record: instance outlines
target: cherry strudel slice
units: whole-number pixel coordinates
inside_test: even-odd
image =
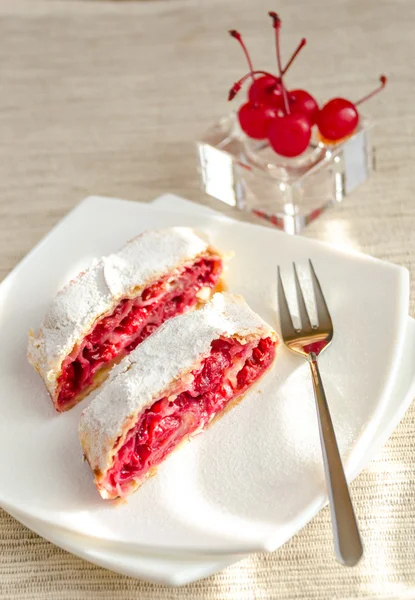
[[[48,310],[38,333],[29,332],[28,360],[41,375],[58,412],[68,410],[102,382],[113,365],[128,354],[166,320],[194,308],[198,303],[209,299],[214,292],[222,287],[221,280],[223,261],[220,253],[190,228],[176,228],[146,232],[129,242],[120,252],[93,262],[90,267],[58,293]]]
[[[96,486],[103,499],[125,498],[154,473],[156,468],[179,444],[205,429],[213,419],[234,403],[269,369],[276,355],[277,335],[259,316],[252,311],[241,297],[224,293],[215,295],[212,300],[199,310],[170,320],[113,369],[97,395],[81,416],[79,435],[84,454],[94,473]]]

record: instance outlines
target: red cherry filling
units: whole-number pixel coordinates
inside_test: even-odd
[[[103,487],[112,494],[125,495],[134,480],[142,480],[150,469],[156,466],[186,437],[205,428],[219,412],[223,410],[229,402],[244,393],[270,366],[275,356],[276,344],[269,338],[263,338],[257,343],[250,343],[243,345],[234,339],[218,339],[211,344],[211,352],[198,369],[192,372],[192,383],[180,383],[174,394],[156,401],[149,409],[145,410],[134,427],[129,431],[123,444],[116,454],[112,468],[108,472]]]
[[[222,270],[222,260],[217,257],[199,259],[195,264],[186,267],[173,277],[164,278],[146,289],[136,298],[121,300],[111,315],[106,316],[98,321],[91,332],[84,339],[74,352],[65,359],[62,366],[62,372],[58,380],[59,389],[58,410],[67,410],[76,403],[76,397],[93,383],[94,377],[100,369],[113,361],[121,358],[130,352],[166,320],[182,313],[194,306],[199,301],[196,295],[202,287],[214,288],[217,284]]]

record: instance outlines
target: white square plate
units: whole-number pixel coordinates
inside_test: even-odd
[[[228,553],[273,549],[285,542],[313,516],[325,501],[325,490],[314,404],[306,365],[283,349],[273,370],[245,400],[208,431],[171,457],[159,468],[159,474],[132,497],[127,506],[114,507],[103,502],[96,493],[88,467],[82,461],[77,436],[77,423],[84,404],[63,415],[56,415],[39,378],[27,364],[25,354],[27,329],[38,325],[49,300],[64,283],[89,263],[92,257],[107,254],[144,229],[187,224],[206,231],[221,249],[236,251],[228,272],[229,289],[243,294],[254,309],[275,326],[275,266],[280,263],[288,279],[291,260],[304,264],[310,257],[315,263],[335,323],[335,340],[320,362],[337,434],[349,477],[356,475],[363,456],[370,450],[378,424],[385,412],[387,396],[394,384],[401,355],[408,312],[408,275],[406,270],[357,254],[349,254],[323,244],[223,218],[171,213],[135,203],[91,197],[78,206],[12,273],[0,286],[0,340],[2,395],[0,401],[1,505],[46,523],[141,550]]]
[[[159,556],[126,551],[119,551],[110,543],[73,533],[33,519],[25,518],[15,512],[10,511],[13,516],[35,532],[64,549],[93,563],[120,573],[148,581],[177,586],[186,584],[208,576],[244,558],[242,555],[227,555],[203,557],[197,555],[187,556]],[[371,446],[370,453],[376,452],[389,436],[409,406],[415,394],[415,376],[413,368],[415,361],[415,319],[408,319],[403,356],[399,366],[399,373],[397,381],[387,401],[387,409],[380,423],[374,442]],[[366,463],[370,458],[367,452],[363,458]]]

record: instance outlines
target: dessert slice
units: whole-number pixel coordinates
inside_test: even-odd
[[[28,359],[42,377],[58,412],[70,409],[104,380],[111,366],[129,353],[167,319],[194,308],[199,301],[208,300],[214,291],[220,288],[223,265],[221,254],[191,229],[178,227],[169,229],[144,233],[127,244],[120,252],[93,262],[89,268],[59,292],[52,302],[37,334],[29,333]]]
[[[277,335],[259,316],[252,311],[241,297],[225,293],[215,295],[211,301],[199,310],[170,320],[112,370],[110,376],[81,417],[79,435],[84,454],[94,473],[96,486],[103,499],[112,499],[129,495],[154,473],[156,468],[179,444],[205,429],[213,419],[241,397],[265,372],[271,365],[276,354]]]

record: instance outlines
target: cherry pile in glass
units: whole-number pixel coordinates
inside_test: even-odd
[[[304,89],[287,90],[284,81],[284,76],[298,54],[306,44],[307,39],[303,38],[285,67],[281,67],[280,40],[281,20],[275,12],[270,12],[275,33],[278,76],[265,71],[254,70],[250,56],[240,33],[234,29],[229,32],[239,43],[248,62],[249,72],[237,81],[232,87],[229,93],[229,101],[236,96],[245,82],[252,81],[248,90],[248,100],[238,109],[238,119],[241,128],[248,137],[257,140],[268,140],[269,144],[277,154],[286,157],[298,157],[309,147],[313,127],[318,128],[320,138],[326,144],[335,144],[352,135],[357,129],[359,122],[358,106],[379,92],[386,85],[387,79],[385,75],[380,76],[380,86],[356,102],[339,97],[331,99],[320,108],[314,97]]]

